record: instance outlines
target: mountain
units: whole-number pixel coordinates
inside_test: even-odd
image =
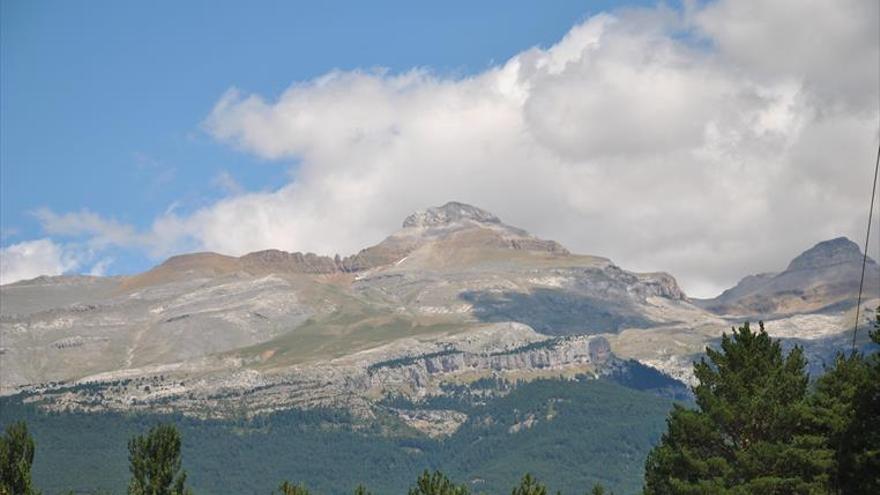
[[[794,258],[785,270],[777,273],[769,273],[747,276],[734,287],[725,291],[716,298],[697,302],[701,306],[717,314],[771,316],[834,310],[853,306],[856,301],[864,256],[857,244],[846,238],[841,237],[821,242]],[[863,294],[875,297],[880,291],[880,266],[869,257],[866,263]]]
[[[410,214],[396,231],[381,242],[345,257],[267,250],[236,257],[204,252],[175,256],[141,275],[108,277],[71,276],[41,277],[0,287],[0,426],[22,418],[32,427],[40,450],[34,477],[47,493],[122,491],[126,487],[125,441],[158,421],[175,421],[184,433],[185,462],[195,486],[207,494],[267,493],[283,478],[301,480],[324,493],[348,493],[361,480],[379,492],[402,493],[421,470],[440,468],[484,493],[508,490],[510,482],[527,470],[571,493],[600,482],[622,494],[640,488],[645,456],[660,434],[672,400],[688,400],[693,361],[719,342],[721,333],[748,318],[762,318],[772,336],[805,349],[813,373],[850,344],[861,256],[857,246],[843,238],[824,242],[798,256],[780,273],[750,276],[712,301],[689,299],[669,273],[631,273],[603,257],[574,254],[553,240],[540,239],[480,208],[454,202]],[[880,305],[876,263],[869,263],[863,306]],[[863,334],[857,344],[869,350]]]
[[[549,377],[589,376],[636,382],[666,383],[664,374],[685,382],[691,380],[691,361],[746,315],[763,314],[771,334],[813,347],[817,356],[832,352],[849,324],[857,246],[839,239],[820,244],[796,258],[784,273],[750,277],[712,301],[689,300],[669,273],[632,273],[601,257],[574,254],[556,242],[534,236],[477,207],[454,202],[408,215],[399,230],[377,244],[345,258],[269,250],[233,257],[208,252],[176,256],[142,274],[123,277],[48,276],[0,287],[0,393],[22,393],[49,409],[183,412],[198,417],[252,416],[290,408],[338,406],[366,419],[387,414],[430,436],[452,435],[469,418],[459,412],[428,407],[416,413],[383,407],[383,398],[401,396],[417,401],[449,395],[450,387],[468,386],[486,378],[525,381]],[[664,385],[655,392],[676,395],[684,388]],[[877,301],[876,285],[868,284],[866,302]]]

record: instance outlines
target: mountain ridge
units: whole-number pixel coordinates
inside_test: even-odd
[[[162,272],[169,272],[164,277],[181,276],[185,273],[203,275],[214,275],[245,271],[253,273],[270,273],[274,270],[296,273],[322,274],[357,273],[398,262],[412,252],[430,242],[452,241],[444,244],[445,249],[461,248],[468,242],[482,244],[496,248],[524,251],[545,251],[562,255],[570,254],[568,250],[555,241],[540,239],[523,230],[503,223],[497,216],[477,207],[453,201],[440,206],[419,210],[406,217],[400,230],[390,235],[378,244],[365,248],[354,254],[343,257],[268,249],[248,253],[237,257],[211,252],[190,253],[173,256],[146,272],[129,276],[133,279],[122,284],[123,289],[136,288],[163,278]]]
[[[571,253],[560,244],[534,236],[477,207],[453,202],[409,214],[400,228],[380,242],[346,258],[265,250],[234,257],[209,252],[175,256],[143,273],[125,278],[59,277],[1,287],[0,334],[2,338],[0,394],[29,393],[49,409],[124,410],[158,409],[199,416],[253,414],[298,407],[343,407],[367,417],[384,413],[381,398],[396,394],[419,400],[486,378],[526,381],[549,377],[602,377],[635,363],[684,382],[691,381],[691,362],[726,329],[755,308],[730,305],[714,308],[687,297],[670,273],[631,273],[606,258]],[[771,274],[749,277],[725,294],[735,303],[778,284],[818,279],[806,304],[792,305],[785,290],[761,299],[781,302],[790,314],[766,314],[771,334],[804,342],[818,355],[833,350],[845,323],[852,293],[851,272],[813,266],[823,259],[845,261],[834,266],[852,266],[852,246],[838,238],[801,258],[790,275]],[[428,434],[454,431],[461,423],[460,415],[435,411],[399,419],[414,422]]]

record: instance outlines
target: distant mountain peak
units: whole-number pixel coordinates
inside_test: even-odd
[[[436,227],[443,226],[467,220],[479,223],[500,224],[501,220],[493,214],[480,208],[460,202],[451,201],[439,207],[431,207],[424,210],[419,210],[408,216],[403,223],[403,228],[413,228]]]
[[[777,273],[768,273],[744,277],[736,286],[725,291],[716,298],[698,303],[703,307],[719,314],[759,315],[763,316],[812,312],[855,305],[861,279],[864,254],[856,243],[843,236],[820,242],[793,259],[784,271]],[[864,280],[864,292],[870,297],[876,297],[880,288],[880,266],[868,257]]]
[[[787,271],[806,270],[832,266],[844,263],[861,263],[863,258],[863,254],[857,244],[844,236],[833,239],[820,242],[814,246],[793,259],[788,266]]]

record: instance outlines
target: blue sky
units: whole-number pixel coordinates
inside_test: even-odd
[[[214,141],[199,126],[219,97],[230,87],[267,95],[277,95],[295,81],[311,79],[334,69],[384,67],[397,72],[420,66],[455,75],[471,74],[533,45],[548,45],[558,40],[574,24],[596,12],[615,7],[615,2],[558,1],[549,9],[544,2],[300,2],[271,1],[253,2],[178,1],[140,2],[96,1],[91,2],[10,0],[2,2],[2,39],[0,164],[2,168],[0,220],[3,246],[43,235],[33,211],[44,206],[60,212],[87,209],[144,229],[169,206],[189,211],[214,201],[227,191],[211,180],[225,171],[246,190],[276,188],[285,183],[291,171]],[[110,273],[128,273],[156,262],[139,252],[118,250]]]
[[[143,270],[178,252],[207,249],[236,255],[267,248],[348,254],[389,234],[410,211],[454,199],[475,203],[538,235],[559,240],[575,251],[606,255],[630,269],[671,271],[692,294],[711,294],[750,272],[779,269],[794,255],[826,237],[859,235],[865,216],[853,213],[865,188],[859,163],[869,162],[877,134],[878,35],[876,2],[845,0],[833,5],[820,1],[600,2],[133,2],[4,0],[0,5],[0,257],[3,281],[61,272],[123,274]],[[754,242],[769,230],[779,236]]]

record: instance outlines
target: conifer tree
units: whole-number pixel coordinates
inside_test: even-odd
[[[596,483],[593,487],[590,493],[590,495],[607,495],[613,495],[613,493],[607,492],[606,493],[605,487],[600,483]]]
[[[285,480],[279,487],[279,491],[281,495],[310,495],[310,491],[302,484],[293,484]]]
[[[408,495],[468,495],[470,490],[464,485],[456,485],[443,474],[439,471],[436,471],[432,474],[427,469],[418,478],[415,485],[408,490]]]
[[[521,480],[519,485],[512,490],[512,495],[547,495],[547,488],[530,475],[528,472]]]
[[[35,450],[34,442],[24,421],[18,421],[7,426],[4,436],[0,438],[0,495],[33,495],[39,493],[32,487],[31,471]]]
[[[829,445],[834,451],[834,465],[831,471],[831,482],[834,493],[859,494],[880,493],[880,354],[874,353],[867,357],[857,351],[848,355],[838,354],[833,366],[818,380],[813,403],[819,432],[827,436]],[[869,334],[874,344],[880,344],[880,308],[878,306],[873,331]]]
[[[139,435],[131,439],[128,444],[130,468],[132,476],[128,490],[129,495],[183,495],[192,493],[185,485],[187,476],[181,465],[181,440],[180,435],[176,427],[170,424],[163,424],[152,428],[147,435]]]
[[[728,336],[724,333],[719,350],[707,348],[707,356],[693,367],[698,384],[694,388],[697,406],[695,411],[676,405],[667,421],[668,430],[646,460],[645,493],[649,495],[694,493],[719,494],[775,493],[828,493],[832,453],[823,437],[813,433],[806,426],[810,418],[807,396],[808,379],[802,350],[796,347],[784,356],[779,342],[770,338],[762,324],[756,334],[747,323]]]

